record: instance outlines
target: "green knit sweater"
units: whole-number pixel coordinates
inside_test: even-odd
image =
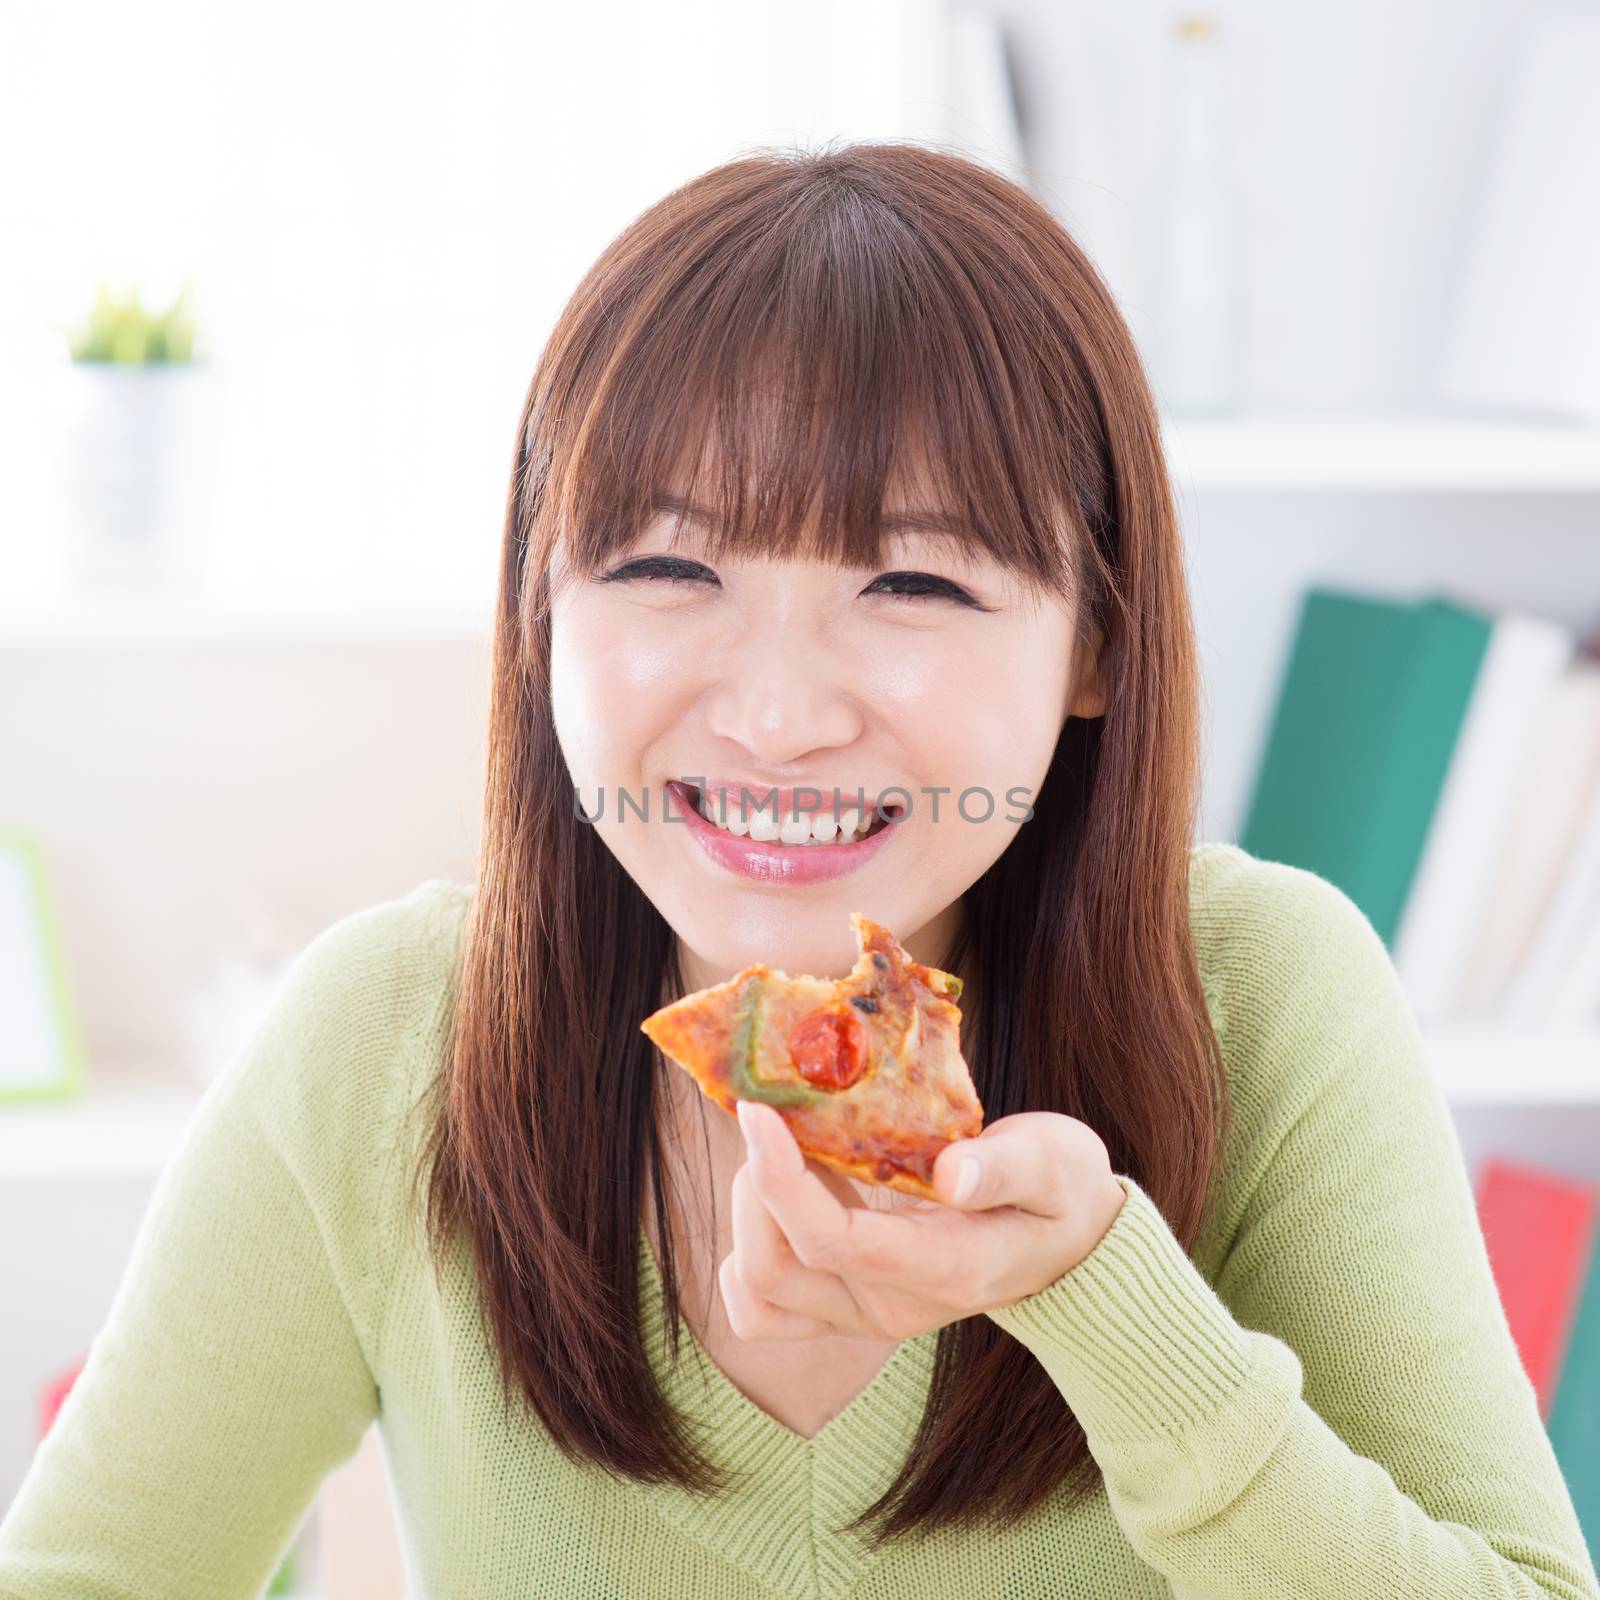
[[[1121,1174],[1128,1202],[1091,1256],[1048,1288],[992,1316],[1040,1360],[1084,1426],[1105,1484],[1073,1511],[1049,1501],[1012,1531],[893,1542],[877,1553],[838,1526],[885,1487],[908,1447],[927,1391],[935,1334],[904,1341],[851,1405],[808,1441],[747,1400],[691,1341],[673,1365],[652,1313],[649,1346],[671,1399],[701,1420],[711,1452],[743,1475],[725,1499],[636,1484],[563,1458],[533,1421],[505,1422],[463,1245],[440,1295],[402,1201],[412,1148],[401,1114],[438,1064],[451,999],[446,979],[471,890],[440,879],[339,920],[298,957],[264,1025],[209,1089],[155,1194],[107,1321],[0,1529],[0,1595],[12,1600],[240,1600],[260,1594],[323,1480],[379,1425],[414,1596],[434,1600],[837,1597],[859,1600],[1294,1597],[1600,1597],[1594,1568],[1499,1304],[1456,1135],[1384,945],[1354,903],[1321,877],[1214,843],[1193,852],[1192,907],[1201,966],[1236,1105],[1221,1200],[1190,1258],[1140,1185]],[[653,1257],[641,1233],[640,1268],[649,1311],[661,1304]]]

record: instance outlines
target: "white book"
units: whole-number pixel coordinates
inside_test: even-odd
[[[1443,397],[1472,405],[1600,419],[1600,99],[1600,13],[1557,10],[1532,19],[1482,194],[1447,344],[1441,382]]]
[[[1573,659],[1576,641],[1564,627],[1550,620],[1517,612],[1496,615],[1395,937],[1394,962],[1416,1015],[1423,1021],[1448,1019],[1493,883],[1495,867],[1509,833],[1521,784],[1546,714]]]
[[[1574,972],[1575,963],[1591,955],[1595,922],[1600,916],[1600,798],[1598,794],[1590,807],[1576,848],[1539,925],[1535,940],[1513,976],[1501,1008],[1501,1018],[1510,1024],[1543,1026],[1555,1023],[1565,1010],[1567,1020],[1577,1020],[1572,1008],[1574,995],[1581,992],[1582,978]]]
[[[1510,827],[1454,999],[1453,1013],[1462,1017],[1487,1018],[1497,1010],[1513,974],[1530,947],[1540,920],[1552,901],[1562,873],[1568,868],[1600,785],[1600,661],[1579,656],[1562,681],[1543,721],[1510,819]]]
[[[1557,981],[1544,1013],[1551,1026],[1562,1026],[1600,1022],[1600,883],[1590,904],[1587,916],[1580,925],[1576,946]],[[1596,1052],[1595,1073],[1600,1076],[1600,1052]]]

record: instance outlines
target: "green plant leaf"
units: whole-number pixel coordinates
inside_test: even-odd
[[[124,301],[119,302],[103,278],[97,282],[95,301],[84,324],[77,330],[68,330],[69,347],[73,360],[113,362],[122,366],[190,362],[192,358],[195,327],[187,304],[192,282],[186,279],[167,311],[156,317],[143,308],[137,290],[131,287]]]

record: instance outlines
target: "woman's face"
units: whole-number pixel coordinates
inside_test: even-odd
[[[692,989],[723,979],[756,960],[793,974],[842,977],[856,958],[850,911],[884,924],[916,958],[937,965],[959,923],[959,897],[1007,848],[1036,797],[1067,715],[1100,715],[1104,700],[1094,662],[1075,653],[1074,620],[1066,600],[1030,592],[988,556],[915,531],[893,534],[875,571],[801,559],[709,558],[703,526],[690,515],[665,511],[597,576],[559,587],[553,619],[553,698],[558,737],[582,808],[616,857],[678,935],[685,979]],[[878,800],[901,816],[845,844],[829,821],[872,823]],[[698,815],[678,781],[704,795],[714,820]],[[717,825],[724,802],[728,820],[744,834]]]

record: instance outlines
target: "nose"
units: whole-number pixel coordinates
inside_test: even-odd
[[[716,684],[707,706],[710,732],[741,746],[754,761],[776,769],[802,760],[815,751],[846,747],[860,737],[864,719],[838,645],[801,606],[775,606],[747,616],[736,640],[721,652],[713,668]]]

